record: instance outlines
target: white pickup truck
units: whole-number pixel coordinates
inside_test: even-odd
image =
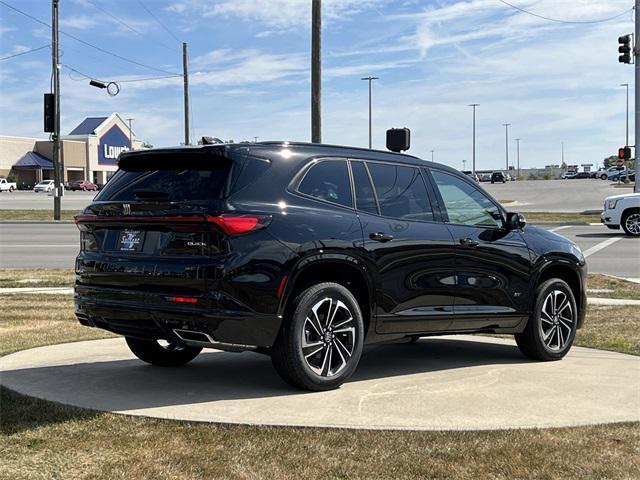
[[[621,226],[627,235],[636,236],[640,236],[640,193],[632,193],[606,197],[604,204],[604,209],[601,215],[601,222],[611,229],[619,229]]]
[[[17,186],[15,182],[9,182],[4,178],[0,178],[0,192],[3,191],[7,191],[11,192],[17,189]]]

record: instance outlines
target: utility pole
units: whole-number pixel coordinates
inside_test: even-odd
[[[435,150],[431,150],[430,153],[431,151],[431,161],[434,162],[434,154]]]
[[[473,107],[473,131],[472,135],[473,139],[472,155],[472,171],[475,176],[476,170],[476,107],[480,105],[475,103],[467,105]]]
[[[369,128],[368,133],[369,137],[369,141],[368,145],[370,150],[372,147],[372,81],[380,78],[378,77],[374,77],[371,76],[367,77],[361,78],[361,80],[368,80],[368,92],[369,96],[368,100],[369,100],[368,104],[369,112]]]
[[[520,138],[516,138],[518,139],[515,139],[517,146],[517,174],[516,179],[519,179],[520,175]]]
[[[626,131],[625,146],[629,146],[629,84],[627,83],[622,83],[624,84],[620,84],[620,86],[626,87]]]
[[[130,150],[133,150],[132,130],[132,120],[133,122],[134,118],[129,118],[127,119],[126,119],[128,123],[129,133],[129,146]]]
[[[508,174],[509,167],[508,146],[508,127],[512,124],[508,123],[503,124],[504,127],[505,125],[505,150],[506,168],[506,172],[504,173]]]
[[[634,11],[635,17],[635,34],[634,39],[635,43],[633,53],[634,59],[635,81],[635,120],[634,143],[637,146],[637,144],[640,140],[640,51],[638,47],[638,40],[640,37],[640,0],[635,0],[635,7]],[[640,190],[637,177],[634,183],[634,193],[640,193]],[[637,147],[634,151],[636,171],[638,167],[638,162]]]
[[[465,159],[462,160],[463,166],[463,170],[466,170],[466,164],[467,160]]]
[[[561,145],[561,166],[565,163],[564,158],[564,143],[562,140]]]
[[[189,90],[188,67],[188,50],[187,43],[183,41],[182,45],[183,67],[183,78],[184,100],[184,123],[185,135],[184,144],[189,146],[190,142],[189,100]]]
[[[257,143],[259,137],[258,136],[254,136],[253,139],[254,139],[254,143]]]
[[[311,139],[312,143],[321,143],[321,10],[321,0],[312,0],[312,35],[311,58],[311,86],[312,90],[311,95]]]
[[[60,149],[60,92],[59,69],[59,33],[58,29],[59,13],[59,0],[52,0],[52,65],[54,104],[54,130],[52,135],[53,147],[53,154],[52,156],[54,172],[54,220],[61,220],[61,208],[62,182],[63,174],[61,166]]]

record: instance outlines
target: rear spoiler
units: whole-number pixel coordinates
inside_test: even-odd
[[[121,153],[118,159],[118,168],[127,171],[136,171],[190,169],[208,170],[213,169],[226,168],[230,166],[231,160],[226,146],[208,146],[195,148],[183,147],[130,151]]]

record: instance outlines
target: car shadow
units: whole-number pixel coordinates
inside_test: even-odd
[[[576,234],[575,237],[582,238],[609,238],[624,235],[624,232],[620,231],[615,231],[613,232],[591,233]]]
[[[290,387],[277,376],[267,356],[251,352],[235,353],[214,351],[203,353],[187,366],[176,368],[164,368],[148,365],[136,359],[114,360],[2,371],[2,385],[21,393],[69,405],[103,411],[126,411],[151,408],[225,401],[301,395],[323,395],[323,393],[307,392]],[[357,370],[348,383],[355,383],[370,380],[488,365],[502,365],[528,363],[515,346],[504,344],[442,338],[428,338],[413,344],[388,344],[366,347]]]

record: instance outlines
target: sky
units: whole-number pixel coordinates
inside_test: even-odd
[[[511,4],[543,16],[576,23],[553,22],[530,15],[495,0],[323,0],[322,139],[324,143],[368,146],[368,91],[363,76],[380,76],[373,84],[373,147],[384,149],[386,128],[403,127],[411,128],[411,154],[460,168],[472,166],[472,109],[466,105],[477,102],[477,169],[505,168],[505,122],[509,127],[509,161],[516,164],[516,138],[520,138],[520,159],[522,168],[560,163],[562,141],[566,164],[597,163],[616,152],[625,142],[625,89],[620,83],[633,84],[633,66],[618,63],[617,37],[633,31],[632,0],[508,0]],[[62,134],[69,133],[83,118],[117,112],[124,118],[132,118],[136,135],[156,146],[176,145],[184,140],[182,77],[130,81],[182,74],[181,41],[189,44],[192,142],[205,135],[228,140],[310,140],[310,0],[60,0]],[[51,70],[50,48],[0,61],[0,135],[46,137],[42,130],[42,94],[49,91]],[[0,59],[49,44],[50,29],[0,3]],[[47,0],[2,0],[49,24],[52,4]],[[120,81],[121,92],[114,97],[89,85],[87,77],[108,81]],[[629,11],[608,22],[583,23],[608,18]],[[67,34],[115,55],[89,47]]]

